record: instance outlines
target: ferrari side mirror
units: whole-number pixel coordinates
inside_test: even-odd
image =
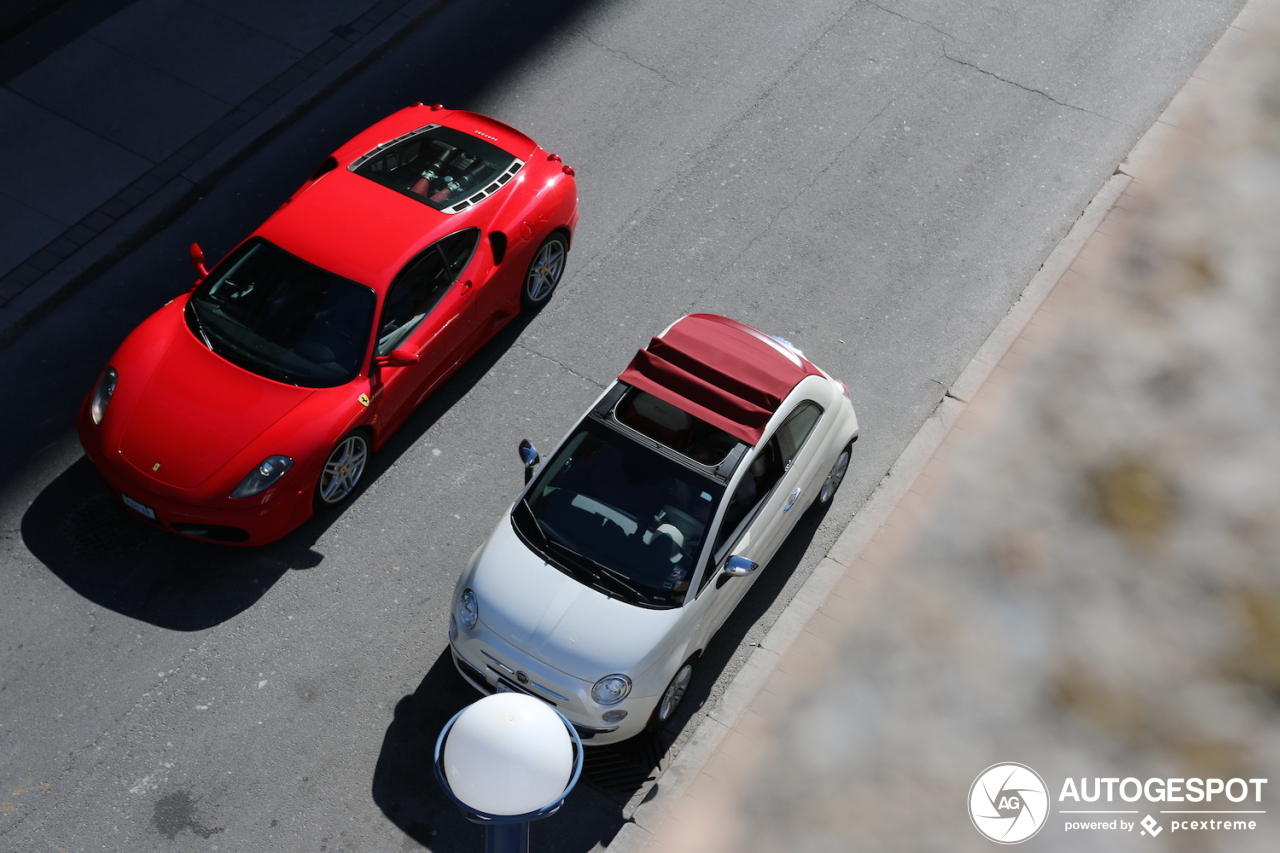
[[[375,359],[376,364],[381,367],[403,367],[415,364],[419,362],[421,358],[420,354],[404,349],[397,349],[386,355],[377,356]]]
[[[540,463],[540,456],[534,447],[527,439],[523,439],[518,446],[518,451],[525,470],[525,476],[524,480],[526,484],[532,479],[533,469]]]
[[[193,242],[189,249],[189,257],[192,265],[199,276],[198,283],[208,276],[209,271],[205,264],[205,257],[203,252],[198,243]]]

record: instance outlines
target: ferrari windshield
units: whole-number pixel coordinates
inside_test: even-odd
[[[723,486],[704,474],[589,418],[545,466],[512,520],[527,542],[542,547],[553,562],[572,565],[577,576],[590,575],[602,590],[618,592],[618,597],[649,607],[673,607],[682,602],[708,526],[723,492]]]
[[[184,312],[189,328],[213,352],[246,370],[286,383],[309,387],[331,387],[350,381],[359,371],[371,332],[376,299],[373,290],[314,266],[262,239],[251,240],[220,264],[193,293]]]
[[[471,135],[449,128],[432,124],[373,150],[353,163],[349,168],[356,173],[436,209],[457,212],[468,199],[473,203],[497,190],[517,172],[521,164],[515,157],[494,145]]]

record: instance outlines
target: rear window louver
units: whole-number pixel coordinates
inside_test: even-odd
[[[515,159],[506,170],[486,186],[469,196],[465,199],[440,210],[447,214],[457,213],[467,209],[494,193],[512,179],[524,165],[524,161]]]
[[[441,127],[437,124],[429,124],[423,127],[412,130],[395,138],[379,144],[349,164],[348,170],[354,172],[365,163],[379,154],[386,149],[420,134]]]

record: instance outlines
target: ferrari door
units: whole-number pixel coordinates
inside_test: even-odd
[[[461,279],[478,240],[479,229],[466,229],[433,244],[408,264],[388,291],[378,326],[374,373],[376,377],[374,397],[384,429],[394,429],[451,370],[464,351],[476,324],[471,287]],[[396,350],[418,356],[415,363],[400,364],[391,356]]]

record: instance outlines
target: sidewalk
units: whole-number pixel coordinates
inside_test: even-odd
[[[622,853],[702,853],[708,850],[734,849],[732,809],[743,785],[760,776],[759,759],[798,687],[815,683],[828,668],[847,626],[874,602],[876,582],[921,524],[933,498],[965,450],[966,437],[1002,406],[1004,396],[1028,360],[1043,348],[1074,303],[1089,290],[1093,265],[1112,254],[1120,225],[1158,169],[1159,154],[1182,134],[1199,100],[1210,97],[1228,65],[1266,11],[1280,5],[1276,0],[1251,0],[1053,252],[871,496],[850,523],[727,690],[719,706],[711,711],[659,780],[656,795],[639,805],[608,849]]]
[[[168,223],[249,152],[359,70],[407,30],[446,7],[451,0],[295,0],[271,5],[235,0],[209,6],[187,1],[137,0],[13,78],[0,92],[0,156],[11,165],[0,173],[0,348],[8,343],[75,289]]]

